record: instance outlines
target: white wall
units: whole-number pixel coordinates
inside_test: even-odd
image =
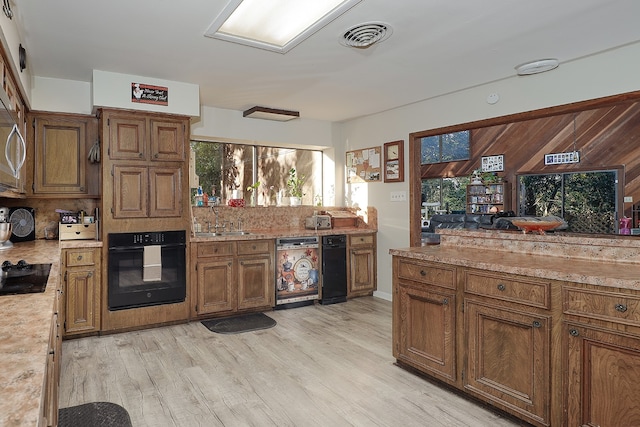
[[[14,19],[9,19],[4,13],[0,13],[0,40],[7,50],[12,62],[8,64],[12,69],[13,73],[18,79],[18,85],[21,86],[21,92],[26,95],[26,100],[27,106],[31,107],[31,102],[30,98],[32,77],[29,66],[29,52],[26,52],[26,62],[27,67],[22,71],[19,70],[19,45],[23,44],[17,17],[14,14]]]
[[[410,133],[537,109],[622,93],[640,90],[640,42],[639,43],[562,65],[557,69],[544,74],[522,77],[518,76],[414,104],[386,112],[349,121],[343,124],[340,139],[336,144],[350,150],[382,145],[386,142],[403,139],[405,143],[405,163],[408,159],[408,138]],[[355,186],[354,203],[367,203],[377,208],[379,220],[378,247],[378,296],[390,298],[392,290],[391,259],[389,249],[409,246],[409,202],[390,202],[390,191],[405,191],[409,193],[408,168],[405,168],[405,183],[377,183],[363,184],[364,189]],[[490,93],[498,93],[501,99],[497,104],[489,105],[485,100]],[[348,195],[353,189],[345,184],[345,190]]]
[[[91,83],[86,82],[39,77],[35,77],[33,81],[31,97],[32,101],[31,109],[39,111],[49,111],[80,114],[91,114],[93,107],[91,97],[92,90]]]
[[[198,116],[200,107],[199,98],[199,89],[198,85],[134,75],[93,70],[93,107],[106,107],[130,109],[193,116]],[[166,87],[168,91],[168,105],[158,105],[143,103],[135,103],[131,101],[131,83],[138,83]]]

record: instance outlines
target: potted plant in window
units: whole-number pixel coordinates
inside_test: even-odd
[[[287,186],[289,190],[290,200],[290,206],[299,206],[301,203],[301,199],[304,195],[302,188],[305,181],[305,175],[298,175],[295,168],[291,168],[289,172],[289,177],[287,180]]]

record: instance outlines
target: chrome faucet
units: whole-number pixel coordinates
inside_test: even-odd
[[[211,206],[212,213],[213,211],[215,221],[214,224],[214,231],[217,233],[220,226],[219,221],[219,209],[215,209],[212,207]],[[209,233],[210,231],[210,223],[209,225]]]

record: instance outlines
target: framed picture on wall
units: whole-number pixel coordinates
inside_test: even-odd
[[[404,182],[404,158],[403,151],[404,143],[403,139],[398,141],[389,142],[384,144],[384,182]]]
[[[485,156],[481,157],[481,172],[495,172],[504,171],[504,155],[494,155],[490,156]]]

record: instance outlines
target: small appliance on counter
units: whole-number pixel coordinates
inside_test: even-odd
[[[331,229],[331,217],[328,215],[314,215],[305,219],[305,229]]]
[[[29,207],[14,207],[9,209],[9,217],[8,222],[12,223],[12,230],[11,241],[15,243],[17,242],[30,241],[35,240],[35,212],[33,208]]]
[[[12,223],[8,222],[8,218],[9,208],[1,207],[0,210],[0,250],[7,249],[13,246],[12,242],[9,240],[11,236],[12,232]]]

